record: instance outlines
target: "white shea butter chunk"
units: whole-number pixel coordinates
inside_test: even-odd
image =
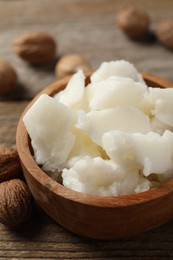
[[[141,76],[134,66],[134,65],[124,60],[119,60],[117,61],[103,62],[99,68],[92,74],[91,79],[91,83],[101,81],[106,79],[110,77],[110,76],[114,76],[127,77],[132,79],[137,82],[139,81],[144,83],[144,82]]]
[[[54,170],[60,168],[67,158],[72,148],[75,141],[75,137],[71,131],[75,123],[75,118],[72,112],[69,108],[62,104],[57,100],[43,93],[27,112],[23,118],[24,123],[31,138],[34,151],[35,157],[37,164],[42,164],[45,170]]]
[[[99,110],[116,107],[118,106],[131,107],[141,107],[142,100],[144,99],[144,95],[147,91],[147,86],[142,83],[136,82],[129,78],[117,77],[110,77],[102,81],[96,82],[94,82],[86,87],[87,96],[88,96],[89,105],[92,111],[93,110]]]
[[[67,167],[71,167],[75,161],[76,161],[85,156],[90,156],[91,158],[98,157],[104,157],[104,153],[103,149],[91,140],[88,135],[87,135],[82,131],[79,129],[74,128],[73,133],[75,136],[75,141],[71,151],[68,157],[68,163]]]
[[[172,162],[173,154],[173,133],[166,131],[161,137],[158,133],[151,132],[147,134],[136,133],[132,134],[126,133],[119,131],[112,131],[103,135],[103,147],[107,153],[114,162],[122,167],[127,171],[138,170],[136,171],[142,170],[145,177],[151,174],[151,173],[162,174],[173,168],[173,160]]]
[[[126,174],[121,182],[114,182],[112,185],[113,187],[116,186],[116,188],[118,191],[118,195],[120,196],[125,195],[142,192],[149,190],[151,186],[151,184],[149,180],[142,176],[140,176],[140,175],[137,171],[133,171]]]
[[[74,105],[75,105],[80,102],[83,97],[84,93],[85,83],[85,77],[82,71],[83,70],[80,70],[72,76],[67,85],[65,89],[61,91],[57,94],[54,97],[60,101],[58,102],[60,102],[70,107]]]
[[[152,131],[160,134],[161,135],[167,130],[171,131],[172,133],[173,131],[173,127],[172,127],[169,125],[165,124],[155,117],[152,117],[150,121],[151,123]]]
[[[173,127],[173,89],[169,88],[164,89],[158,88],[149,88],[150,96],[154,103],[154,107],[152,112],[155,117],[161,121],[161,122],[170,126]]]
[[[144,178],[140,176],[137,172],[133,172],[126,174],[122,172],[116,164],[111,161],[107,160],[103,160],[103,159],[99,157],[95,158],[91,158],[86,156],[75,162],[75,164],[69,169],[64,169],[62,175],[63,181],[63,185],[73,190],[80,192],[102,196],[111,196],[128,195],[126,194],[141,192],[150,189],[150,182]]]
[[[169,89],[151,88],[146,85],[142,77],[135,67],[130,63],[123,60],[118,61],[103,62],[99,68],[92,74],[90,83],[85,88],[85,77],[81,69],[71,77],[65,89],[61,91],[53,97],[43,94],[36,101],[28,110],[23,118],[24,123],[31,138],[31,142],[34,152],[34,157],[37,164],[41,165],[43,170],[50,176],[57,181],[62,181],[63,185],[73,190],[80,192],[102,196],[117,196],[131,194],[145,191],[173,177],[173,89]]]
[[[147,116],[140,110],[136,108],[116,107],[118,108],[104,109],[106,110],[96,111],[92,111],[88,113],[86,113],[83,111],[79,111],[78,116],[78,122],[76,126],[78,128],[84,131],[96,144],[101,145],[102,145],[102,137],[104,133],[114,130],[118,130],[130,133],[135,133],[140,132],[145,134],[151,131],[150,121],[148,116]]]
[[[108,188],[112,183],[114,180],[118,179],[118,175],[116,178],[116,166],[112,167],[108,162],[99,157],[93,158],[88,157],[84,157],[84,158],[79,160],[74,164],[72,168],[68,169],[64,169],[62,173],[63,183],[65,186],[76,191],[92,194],[94,194],[101,195],[100,188],[103,187]]]

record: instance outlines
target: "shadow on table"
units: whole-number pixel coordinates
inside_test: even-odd
[[[50,73],[55,73],[55,68],[56,64],[60,58],[60,56],[58,57],[56,57],[52,60],[51,61],[44,64],[29,64],[30,67],[34,68],[34,70],[47,72]]]
[[[143,38],[133,40],[132,38],[133,43],[134,42],[139,43],[137,44],[147,45],[151,45],[156,43],[157,42],[157,38],[154,32],[155,31],[150,30]]]
[[[32,98],[32,97],[27,89],[24,84],[23,84],[19,82],[14,90],[10,93],[0,97],[0,102],[13,101],[17,101],[28,100]]]
[[[33,241],[39,237],[43,230],[45,225],[48,221],[47,220],[47,215],[43,212],[41,208],[40,208],[35,204],[34,203],[32,215],[29,221],[14,229],[9,230],[9,231],[14,233],[16,237],[20,238],[24,241],[31,240],[29,241]]]
[[[65,259],[73,259],[74,255],[80,259],[114,259],[143,260],[150,259],[154,260],[159,259],[173,259],[173,248],[172,244],[173,238],[173,220],[171,220],[165,224],[159,227],[136,236],[128,238],[110,241],[103,241],[85,238],[76,235],[68,231],[55,222],[44,213],[38,206],[34,206],[34,210],[33,215],[29,222],[28,222],[18,229],[11,231],[17,240],[22,241],[22,243],[29,242],[39,242],[40,251],[41,249],[42,251],[46,242],[45,254],[48,253],[63,255]],[[55,258],[59,260],[63,258]]]
[[[0,96],[0,102],[7,101],[15,101],[30,100],[38,93],[43,89],[41,88],[30,88],[30,86],[28,84],[26,85],[21,82],[20,83],[20,78],[19,81],[17,85],[14,90],[10,93],[2,96]],[[50,75],[51,74],[55,76],[55,79],[59,79],[58,78],[55,74],[55,68],[57,61],[61,58],[60,56],[55,58],[49,62],[45,64],[38,64],[36,65],[32,64],[28,64],[29,68],[30,67],[39,73],[39,72],[43,72]]]

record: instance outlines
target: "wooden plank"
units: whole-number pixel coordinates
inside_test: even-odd
[[[53,61],[48,64],[41,66],[32,66],[23,61],[15,55],[12,45],[14,39],[19,35],[25,32],[36,30],[47,31],[54,37],[58,45],[57,58],[67,53],[76,52],[85,56],[89,61],[93,68],[97,68],[103,60],[126,59],[135,64],[139,70],[152,72],[173,81],[172,66],[172,52],[161,45],[156,41],[152,42],[135,42],[128,40],[116,26],[115,23],[116,12],[121,5],[121,1],[106,0],[82,1],[60,0],[62,1],[53,0],[51,2],[44,0],[30,1],[21,1],[0,1],[0,30],[1,34],[0,43],[0,57],[8,60],[16,68],[19,78],[19,88],[13,96],[7,97],[10,99],[20,99],[33,97],[36,93],[57,79],[54,72],[54,69],[56,61]],[[166,17],[172,17],[173,2],[171,0],[163,1],[148,1],[137,1],[138,5],[148,10],[152,21],[151,27],[154,28],[158,21]],[[130,3],[127,0],[123,3]]]
[[[15,145],[16,141],[15,142],[16,130],[19,118],[22,112],[28,103],[29,102],[24,101],[22,102],[0,102],[0,145]]]
[[[172,242],[173,236],[171,231],[173,227],[173,220],[164,225],[156,229],[144,233],[135,237],[118,241],[99,241],[82,238],[75,235],[67,231],[61,227],[44,214],[39,208],[35,208],[35,211],[30,221],[21,228],[15,231],[11,231],[0,224],[0,231],[1,235],[0,240],[0,259],[4,258],[11,259],[32,259],[37,258],[42,259],[148,259],[158,257],[155,259],[162,259],[171,257],[173,255],[172,248]]]

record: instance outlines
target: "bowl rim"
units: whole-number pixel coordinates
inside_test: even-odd
[[[89,194],[84,193],[72,190],[55,181],[43,171],[41,169],[35,162],[30,150],[30,139],[26,129],[23,122],[23,117],[27,111],[38,98],[40,95],[45,94],[52,96],[65,87],[71,76],[68,76],[64,78],[59,80],[45,88],[32,99],[27,106],[23,112],[20,118],[17,129],[16,138],[16,144],[20,159],[22,164],[37,182],[39,182],[46,189],[53,192],[56,195],[65,199],[83,204],[90,206],[109,208],[111,207],[116,208],[122,207],[133,206],[153,200],[160,199],[160,197],[164,197],[173,192],[173,178],[165,182],[157,187],[154,187],[146,191],[134,194],[125,195],[119,196],[101,196]],[[169,88],[173,88],[173,84],[165,79],[154,75],[147,72],[141,72],[142,76],[149,86],[154,87]],[[90,72],[85,73],[86,81],[88,81],[93,71],[88,71]]]

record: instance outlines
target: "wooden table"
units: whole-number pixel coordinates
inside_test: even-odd
[[[24,32],[39,30],[47,31],[53,35],[57,41],[58,45],[58,58],[64,54],[73,52],[82,54],[89,60],[93,68],[97,68],[102,61],[121,59],[125,59],[135,64],[138,69],[142,71],[149,71],[173,81],[173,53],[169,50],[160,45],[157,41],[143,42],[133,42],[127,39],[115,25],[115,21],[116,13],[122,2],[125,4],[130,3],[136,3],[149,12],[152,22],[151,26],[153,30],[159,20],[172,17],[173,13],[173,1],[169,0],[122,1],[118,0],[50,0],[8,0],[0,1],[0,57],[8,60],[16,68],[19,79],[18,87],[12,95],[0,99],[0,145],[15,145],[15,135],[17,123],[21,113],[28,102],[38,91],[56,80],[54,73],[54,69],[55,61],[49,64],[42,66],[31,66],[21,60],[13,53],[12,43],[14,38]],[[29,222],[22,227],[16,230],[11,230],[0,224],[0,259],[96,259],[126,259],[130,260],[145,259],[173,259],[173,220],[157,228],[139,235],[135,237],[116,241],[96,241],[80,237],[67,231],[52,220],[35,204],[33,215]]]

